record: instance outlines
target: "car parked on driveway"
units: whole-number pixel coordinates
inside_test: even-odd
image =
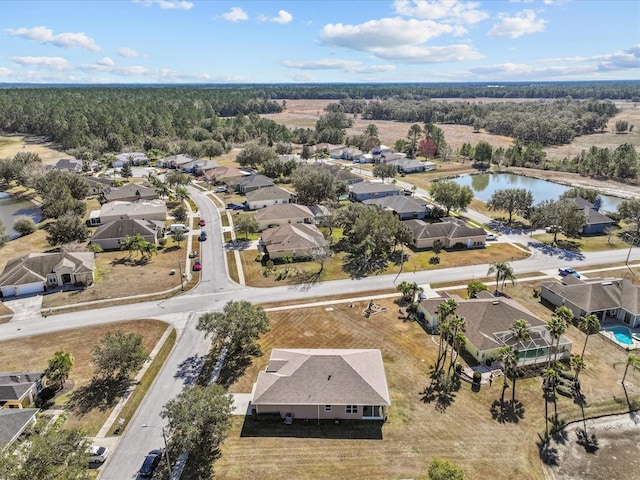
[[[497,236],[493,233],[488,232],[486,235],[486,240],[489,241],[493,241],[497,240]]]
[[[564,267],[566,268],[560,268],[559,271],[559,275],[564,277],[570,275],[576,278],[580,278],[582,276],[572,268],[568,267]]]
[[[97,446],[93,445],[88,449],[89,457],[89,463],[104,463],[109,453],[108,447]]]
[[[147,455],[144,460],[142,465],[139,470],[138,474],[140,478],[151,478],[154,472],[160,461],[163,452],[160,450],[151,450]]]
[[[240,210],[245,210],[245,205],[241,204],[231,203],[227,203],[226,207],[227,209]]]
[[[194,272],[195,271],[201,271],[202,269],[202,265],[200,261],[195,261],[192,268]]]

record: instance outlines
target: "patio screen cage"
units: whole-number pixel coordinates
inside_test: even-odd
[[[549,349],[555,350],[555,340],[551,339],[548,331],[544,325],[530,327],[530,337],[526,340],[518,341],[510,330],[496,333],[494,335],[495,339],[501,344],[505,346],[512,346],[517,353],[518,360],[518,364],[534,364],[547,359],[549,353]],[[557,357],[560,359],[567,355],[571,348],[571,342],[561,335],[557,350]]]

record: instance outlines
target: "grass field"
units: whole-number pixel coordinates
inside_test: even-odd
[[[0,158],[13,158],[19,152],[32,152],[38,154],[44,164],[54,164],[59,160],[65,158],[69,158],[68,154],[56,149],[56,146],[49,142],[44,142],[42,138],[35,136],[13,135],[0,136]]]
[[[74,362],[69,384],[73,386],[56,399],[54,408],[63,408],[73,392],[89,384],[94,372],[91,360],[92,351],[101,341],[108,332],[140,333],[143,337],[143,347],[148,353],[152,350],[167,328],[167,323],[155,320],[137,320],[76,329],[7,341],[0,343],[0,364],[5,371],[41,371],[46,368],[48,359],[58,350],[73,354]],[[95,435],[102,426],[111,412],[113,405],[106,409],[94,408],[83,416],[71,414],[64,425],[81,428],[89,435]]]
[[[260,339],[263,355],[255,359],[244,375],[231,387],[230,392],[249,392],[259,370],[265,367],[272,348],[379,348],[382,352],[392,404],[389,410],[389,422],[382,425],[381,440],[348,438],[359,432],[347,425],[331,426],[319,429],[294,423],[288,431],[279,425],[261,427],[249,418],[235,417],[229,437],[224,443],[220,460],[215,465],[215,477],[222,479],[268,478],[273,479],[324,479],[347,478],[385,479],[402,478],[426,479],[427,466],[434,456],[448,459],[461,466],[469,479],[544,479],[536,445],[538,434],[544,433],[544,403],[540,394],[540,377],[518,380],[517,396],[524,406],[523,417],[516,423],[498,423],[490,413],[492,403],[501,396],[500,382],[482,386],[479,392],[473,392],[469,384],[463,383],[453,397],[432,403],[423,402],[423,392],[429,381],[430,368],[437,353],[437,343],[415,323],[406,321],[398,312],[398,307],[390,300],[378,300],[377,304],[388,307],[388,311],[365,319],[362,314],[366,301],[349,308],[346,304],[269,313],[272,330]],[[625,354],[595,335],[590,339],[586,361],[593,364],[593,370],[583,373],[588,403],[587,414],[608,411],[624,411],[623,390],[616,381],[621,375],[620,367],[615,371],[610,362],[623,358]],[[559,397],[558,414],[565,420],[579,418],[579,408],[568,399]],[[640,373],[634,372],[633,382],[640,382]]]
[[[582,252],[629,248],[629,243],[625,242],[614,233],[611,235],[600,235],[584,236],[577,238],[568,237],[561,233],[557,235],[558,245],[568,249]],[[552,245],[553,241],[553,234],[545,234],[533,234],[533,238],[546,244]]]

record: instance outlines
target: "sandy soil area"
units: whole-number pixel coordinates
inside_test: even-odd
[[[4,136],[0,136],[0,158],[13,158],[19,152],[33,152],[38,154],[45,165],[54,164],[59,160],[65,158],[71,158],[68,154],[56,149],[55,145],[50,142],[46,142],[41,136],[8,135]]]
[[[638,478],[637,473],[640,468],[640,415],[624,414],[586,421],[588,433],[596,435],[599,448],[595,453],[587,453],[583,447],[576,442],[576,431],[584,426],[582,422],[577,422],[566,428],[567,435],[565,444],[556,443],[552,446],[557,449],[558,465],[547,469],[550,478],[557,480],[605,480]]]

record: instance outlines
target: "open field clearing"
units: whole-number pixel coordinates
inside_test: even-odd
[[[0,363],[5,371],[43,371],[47,365],[47,361],[58,350],[73,354],[74,364],[65,392],[56,399],[54,408],[66,408],[65,404],[78,389],[89,385],[94,372],[91,360],[92,351],[101,341],[108,332],[137,333],[143,335],[143,346],[146,352],[151,352],[167,328],[167,323],[155,320],[136,320],[76,329],[7,341],[0,343]],[[83,428],[89,435],[95,435],[109,416],[114,405],[106,403],[107,391],[96,395],[94,399],[101,407],[94,408],[83,415],[71,414],[65,423],[66,426]],[[102,395],[104,401],[98,401]]]
[[[68,154],[56,149],[56,146],[50,142],[45,142],[43,137],[28,135],[4,135],[0,137],[0,158],[13,158],[19,152],[32,152],[38,154],[44,164],[54,164],[59,160],[65,158],[71,158]]]
[[[352,427],[347,424],[329,425],[314,429],[313,423],[288,426],[256,423],[250,418],[234,417],[232,429],[222,448],[222,456],[215,466],[216,478],[231,479],[267,478],[271,479],[400,478],[426,479],[427,466],[433,456],[449,459],[466,470],[466,478],[517,479],[544,479],[536,445],[538,434],[544,434],[544,404],[540,391],[540,377],[518,380],[517,396],[525,409],[517,422],[501,423],[493,419],[490,411],[492,403],[501,396],[501,380],[484,386],[475,394],[466,382],[450,397],[429,403],[424,401],[422,393],[429,382],[430,368],[437,354],[437,343],[414,322],[407,322],[398,312],[398,306],[390,300],[378,300],[388,311],[365,319],[362,313],[368,302],[360,302],[349,308],[347,304],[269,313],[272,331],[261,338],[263,356],[255,359],[244,375],[230,388],[233,393],[249,392],[258,372],[266,366],[272,348],[378,348],[382,351],[392,404],[389,410],[389,421],[381,426],[381,439],[354,439],[366,429],[372,434],[376,426]],[[586,360],[601,354],[606,358],[584,379],[588,401],[587,414],[606,410],[623,411],[627,407],[621,386],[612,378],[605,388],[595,388],[604,373],[617,378],[622,372],[605,366],[608,361],[625,356],[609,343],[601,342],[594,337],[590,341]],[[559,397],[557,407],[561,419],[579,418],[579,408],[569,399]],[[640,383],[640,374],[634,373],[633,382]]]

